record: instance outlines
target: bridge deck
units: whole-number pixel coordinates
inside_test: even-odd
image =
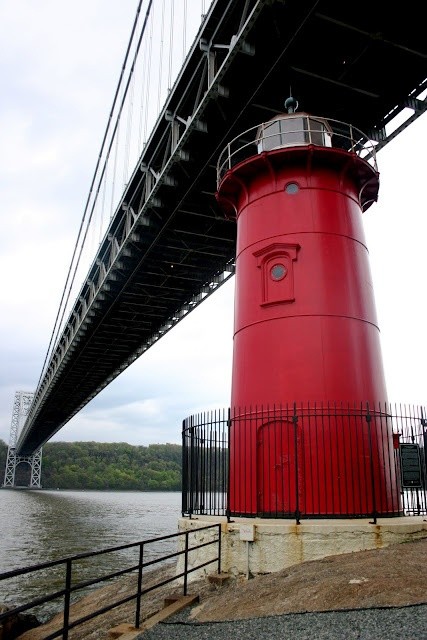
[[[16,447],[20,455],[33,453],[115,377],[233,273],[236,225],[223,217],[215,201],[216,162],[223,146],[240,132],[281,112],[290,85],[303,110],[354,124],[382,146],[400,130],[387,137],[384,127],[405,107],[412,109],[412,116],[402,128],[425,111],[426,103],[415,98],[427,84],[427,51],[421,3],[411,5],[411,10],[392,11],[386,3],[295,0],[217,0],[212,6],[154,128],[149,141],[132,176],[54,352]]]

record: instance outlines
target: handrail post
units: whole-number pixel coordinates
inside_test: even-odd
[[[220,523],[216,526],[218,526],[218,566],[217,573],[220,574],[221,572],[221,552],[222,548],[221,537],[221,523]]]
[[[63,625],[63,635],[62,633],[63,640],[68,640],[69,623],[70,603],[71,587],[72,565],[72,560],[67,558],[66,563],[66,572],[65,585],[64,602]]]
[[[188,576],[188,563],[189,541],[189,531],[185,531],[185,543],[184,564],[184,596],[188,595],[187,594]]]
[[[140,623],[141,597],[142,585],[143,560],[144,556],[144,543],[142,542],[140,543],[139,552],[138,579],[137,594],[137,598],[135,620],[135,628],[139,629]]]

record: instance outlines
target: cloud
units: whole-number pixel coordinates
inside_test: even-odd
[[[381,338],[389,400],[393,402],[424,404],[427,399],[426,386],[427,378],[423,364],[427,357],[427,341],[425,331],[425,319],[427,315],[427,298],[424,294],[427,269],[425,258],[425,242],[427,227],[423,189],[425,178],[425,162],[423,149],[427,135],[427,118],[423,115],[378,154],[380,174],[380,187],[379,202],[364,214],[364,224],[368,243]]]
[[[69,4],[55,0],[4,0],[0,5],[0,72],[3,84],[0,105],[0,208],[3,228],[0,237],[1,308],[0,319],[0,438],[8,441],[14,392],[35,389],[49,340],[105,126],[134,16],[135,1],[77,0]],[[55,436],[55,440],[127,441],[136,444],[180,441],[181,420],[192,413],[230,404],[234,281],[229,282],[188,316],[105,389]],[[381,184],[379,201],[363,217],[370,256],[390,401],[425,403],[427,347],[425,324],[427,310],[425,244],[426,232],[424,147],[427,136],[427,116],[423,116],[379,153]],[[99,228],[92,240],[92,251],[99,240]],[[152,96],[151,104],[157,105],[157,96]]]

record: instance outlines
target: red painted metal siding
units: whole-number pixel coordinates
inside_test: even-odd
[[[239,407],[293,405],[348,403],[377,405],[387,401],[378,327],[369,264],[362,223],[363,193],[366,186],[378,182],[378,176],[372,167],[354,154],[337,149],[308,146],[275,150],[252,157],[229,170],[220,184],[218,198],[228,213],[234,210],[238,224],[232,399],[232,411],[239,413]],[[285,461],[293,455],[287,427],[272,422],[250,434],[235,429],[233,447],[251,449],[247,465],[232,469],[231,482],[253,486],[251,504],[254,513],[267,512],[279,502],[291,510],[297,508],[285,498],[296,493],[291,488],[293,471]],[[357,436],[359,440],[350,453],[341,433],[326,435],[337,440],[336,457],[323,463],[332,466],[333,472],[325,487],[316,488],[324,494],[324,513],[329,512],[333,493],[346,491],[340,484],[340,464],[350,464],[357,471],[358,464],[363,462],[367,445],[367,432]],[[312,449],[319,446],[313,433],[297,433],[301,449],[300,482],[309,482]],[[373,470],[375,482],[390,492],[385,477],[392,465],[388,458],[380,469]],[[269,463],[262,452],[264,439],[279,442],[274,460]],[[382,432],[370,442],[376,450],[388,449],[390,434]],[[363,497],[367,493],[361,484],[359,494],[362,510],[373,511]],[[277,473],[289,478],[277,494]],[[238,504],[232,504],[232,511],[239,511]],[[310,504],[305,504],[304,510],[310,513]],[[268,488],[275,485],[274,496]],[[370,426],[375,433],[375,419]]]

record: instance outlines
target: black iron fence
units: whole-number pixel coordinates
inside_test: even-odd
[[[263,407],[206,412],[187,418],[183,424],[183,472],[182,513],[190,517],[194,514],[278,518],[295,518],[298,523],[301,518],[370,517],[376,522],[377,516],[418,515],[427,514],[427,474],[426,463],[427,441],[427,414],[423,407],[393,406],[386,404],[373,407],[348,405]]]
[[[227,493],[229,486],[229,470],[230,410],[218,410],[192,416],[184,420],[182,435],[182,513],[186,515],[198,514],[225,515],[227,508]]]
[[[188,575],[210,564],[216,564],[218,573],[221,573],[221,524],[214,524],[208,526],[119,546],[109,548],[94,552],[80,554],[65,558],[3,573],[0,573],[0,583],[7,585],[8,580],[34,575],[42,575],[46,570],[63,568],[64,572],[63,588],[57,590],[0,614],[0,629],[7,626],[7,622],[19,614],[33,610],[53,601],[59,601],[63,614],[62,627],[46,636],[42,640],[51,640],[60,637],[64,640],[68,639],[69,631],[100,615],[129,602],[135,601],[135,627],[139,629],[141,620],[141,604],[144,595],[167,584],[183,579],[182,592],[187,595]],[[86,593],[89,587],[108,582],[129,574],[135,574],[135,591],[129,595],[110,603],[80,618],[71,620],[70,611],[72,598]],[[73,581],[73,574],[80,562],[99,556],[135,548],[139,561],[118,571],[88,580],[77,582]],[[180,556],[184,556],[182,570],[168,577],[153,582],[148,586],[143,585],[143,570]],[[146,551],[152,544],[184,537],[183,548],[175,552],[162,555],[150,561],[144,561]],[[214,545],[218,548],[216,555],[208,554],[208,559],[202,563],[188,562],[193,551]],[[198,532],[209,530],[213,532],[209,539],[196,544]],[[21,589],[25,590],[25,583]]]

